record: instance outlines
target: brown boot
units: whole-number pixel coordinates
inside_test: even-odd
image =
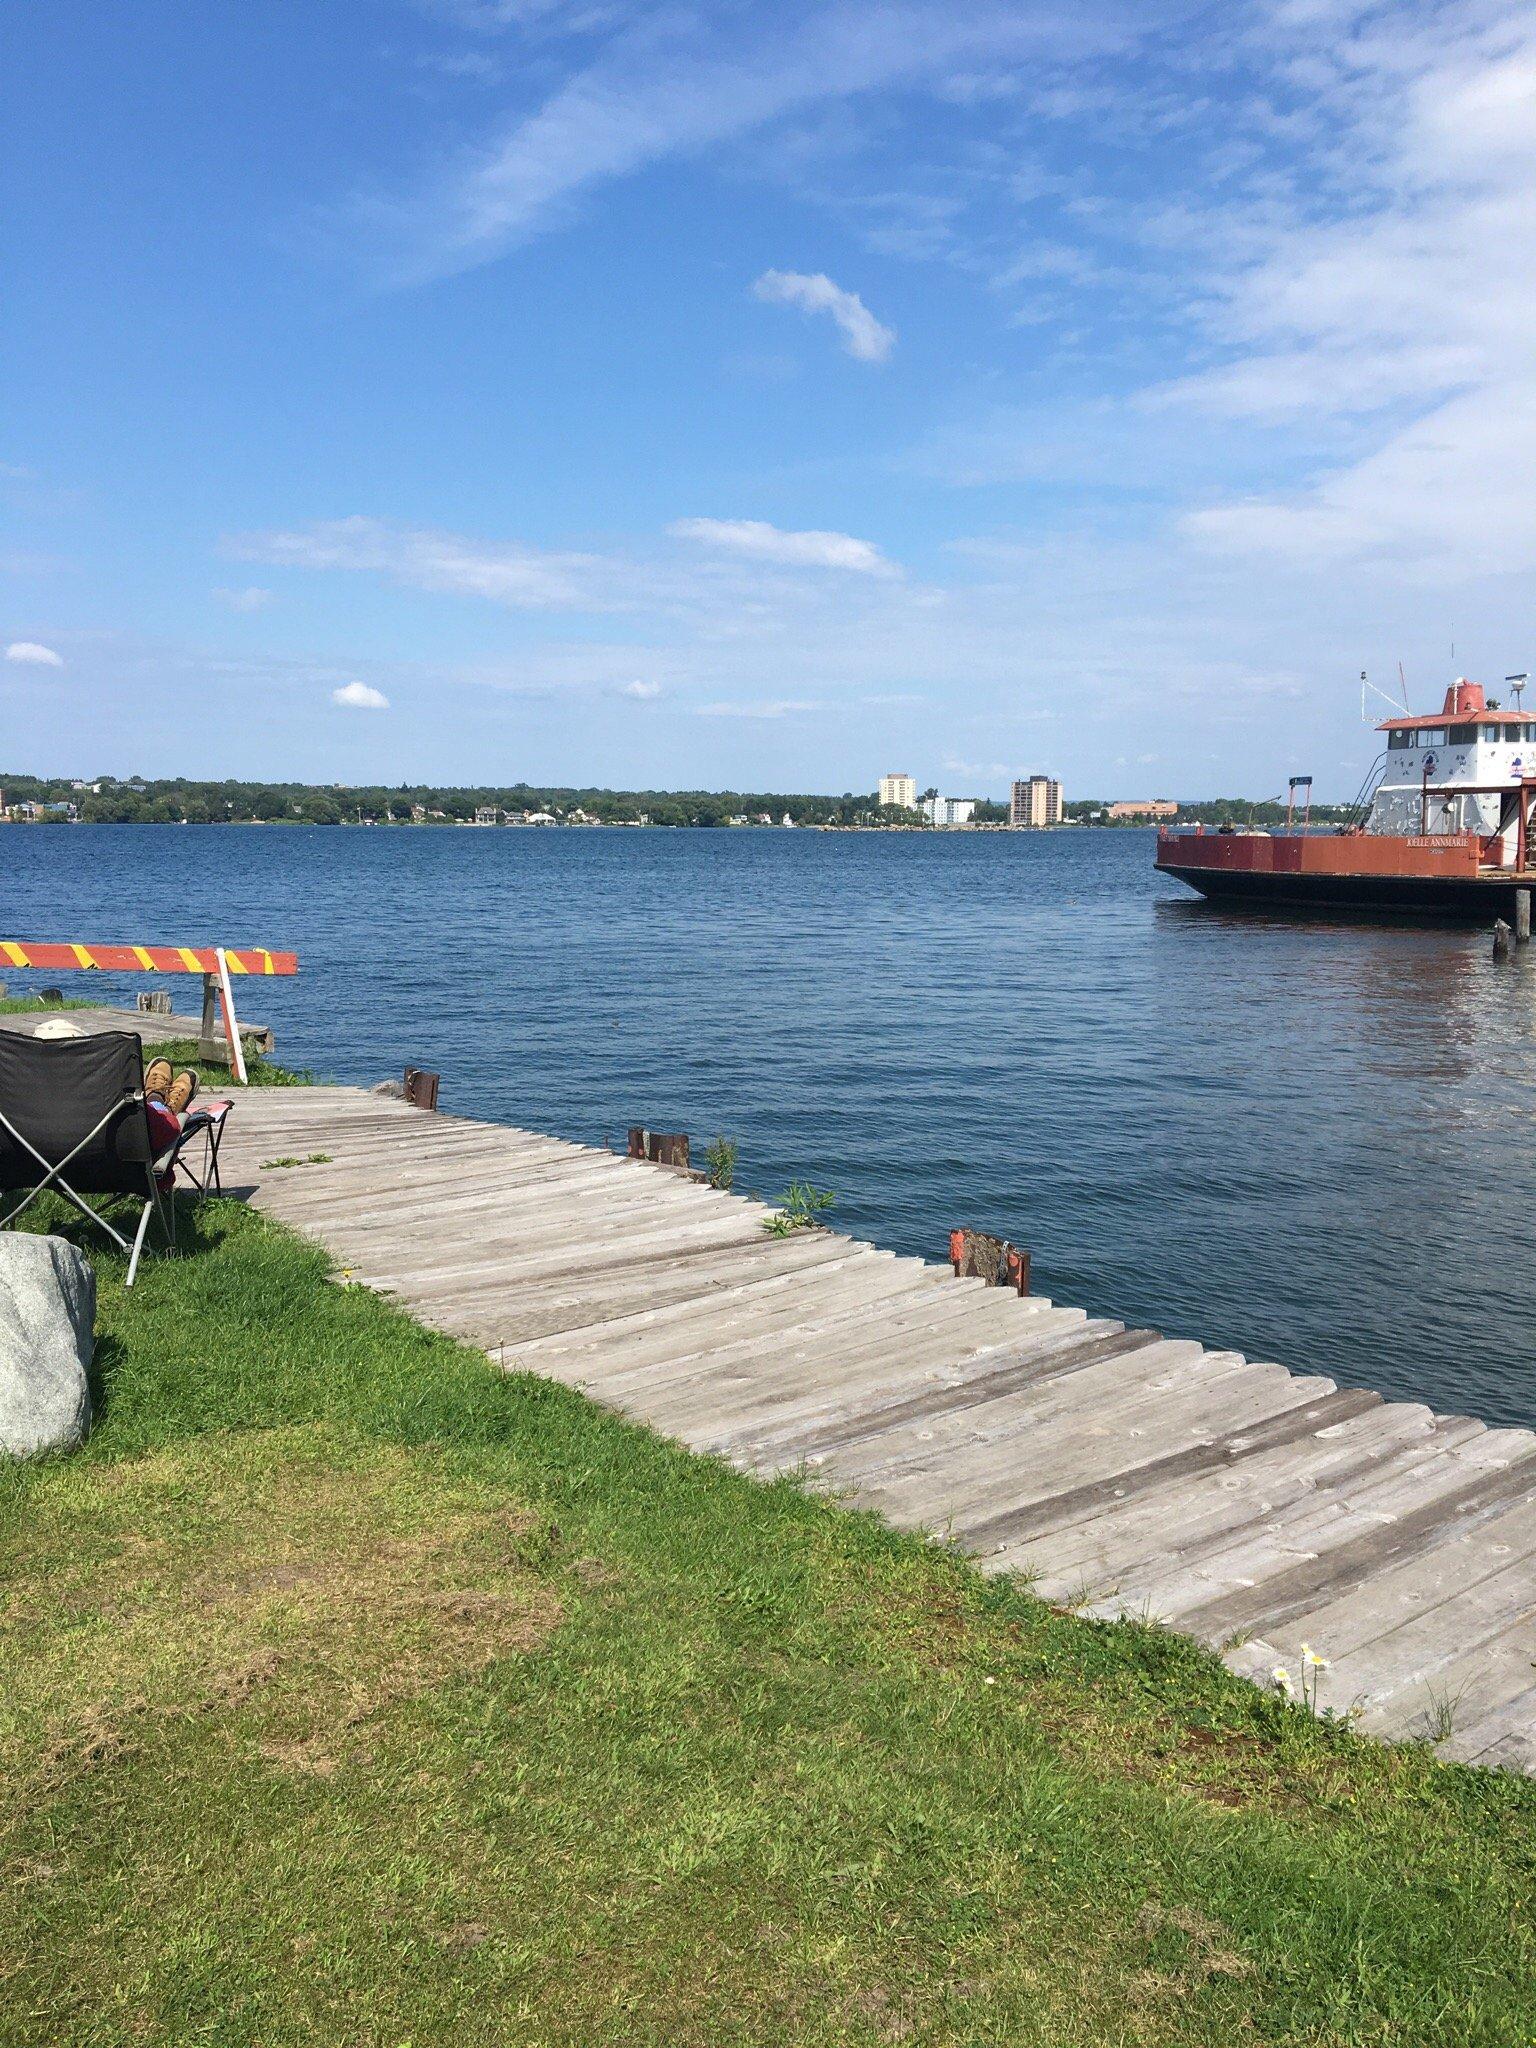
[[[191,1070],[183,1070],[172,1082],[165,1098],[167,1107],[178,1116],[184,1114],[197,1092],[199,1083],[197,1074]]]
[[[163,1057],[156,1057],[149,1064],[144,1073],[144,1092],[147,1099],[165,1100],[173,1079],[173,1069],[171,1063]]]

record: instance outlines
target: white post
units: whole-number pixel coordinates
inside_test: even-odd
[[[239,1034],[225,949],[217,946],[215,953],[218,969],[226,1034],[229,1046],[231,1067],[239,1083],[245,1084],[248,1078]]]

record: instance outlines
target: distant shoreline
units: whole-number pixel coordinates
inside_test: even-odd
[[[936,831],[1034,831],[1084,828],[1143,829],[1154,824],[1277,826],[1288,817],[1283,802],[1232,797],[1181,800],[1137,794],[1127,798],[1080,798],[1065,802],[1059,823],[1015,826],[1007,804],[982,797],[952,800],[972,815],[942,822],[906,806],[882,804],[876,792],[825,794],[738,790],[668,790],[528,785],[327,785],[185,778],[83,779],[0,774],[0,824],[267,824],[323,826],[452,826],[473,829],[622,828],[806,829],[924,833]],[[1316,805],[1310,815],[1317,824],[1341,822],[1346,814],[1336,807]]]

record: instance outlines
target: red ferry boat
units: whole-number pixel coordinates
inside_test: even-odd
[[[1487,700],[1482,686],[1461,678],[1448,689],[1440,714],[1388,718],[1378,729],[1386,734],[1386,750],[1368,779],[1359,822],[1323,830],[1257,831],[1199,827],[1159,831],[1156,866],[1212,899],[1254,905],[1304,905],[1490,918],[1512,913],[1516,890],[1536,887],[1530,813],[1536,797],[1536,722]]]

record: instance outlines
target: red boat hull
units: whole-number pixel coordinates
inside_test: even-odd
[[[1486,919],[1512,912],[1515,888],[1532,886],[1532,877],[1482,868],[1482,843],[1475,834],[1404,837],[1376,834],[1323,835],[1162,832],[1158,840],[1156,866],[1214,900],[1243,904],[1377,910]]]

